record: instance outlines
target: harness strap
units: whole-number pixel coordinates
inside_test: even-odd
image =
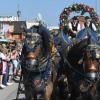
[[[86,76],[74,68],[67,59],[68,58],[63,57],[65,63],[67,63],[69,68],[73,70],[73,71],[86,78],[88,81],[93,82],[92,80],[91,80]]]

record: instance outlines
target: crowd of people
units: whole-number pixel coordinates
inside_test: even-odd
[[[0,46],[0,88],[2,89],[8,86],[13,84],[13,80],[14,76],[16,76],[18,73],[19,62],[18,58],[20,55],[20,50],[21,50],[20,46],[19,46],[15,43],[8,44],[6,43],[1,43]]]

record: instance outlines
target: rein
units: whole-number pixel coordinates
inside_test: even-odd
[[[68,64],[69,68],[73,70],[73,71],[86,78],[88,82],[89,82],[96,83],[94,82],[87,77],[85,77],[87,76],[83,74],[74,68],[66,58],[64,58],[64,61]]]
[[[87,77],[87,76],[80,72],[72,66],[70,62],[69,63],[68,59],[63,56],[64,62],[67,63],[68,67],[73,70],[73,71],[77,73],[83,77],[87,79],[87,81],[94,83],[94,81],[93,81]],[[66,48],[65,46],[64,50]],[[63,50],[62,48],[61,52]]]

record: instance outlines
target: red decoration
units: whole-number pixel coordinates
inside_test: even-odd
[[[62,19],[64,19],[64,16],[62,15],[59,17]]]
[[[82,8],[83,8],[84,4],[82,4],[78,5]]]
[[[97,16],[95,16],[95,20],[98,21],[99,19],[99,17]]]
[[[90,8],[89,13],[93,13],[91,12],[95,10],[92,8]]]
[[[90,12],[91,10],[88,6],[86,9],[87,12]]]

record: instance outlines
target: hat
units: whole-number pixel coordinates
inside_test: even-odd
[[[79,16],[78,19],[80,21],[84,21],[85,20],[84,16]]]
[[[79,19],[75,16],[71,19],[76,20],[77,20]]]
[[[85,19],[92,19],[88,16],[86,16]]]

